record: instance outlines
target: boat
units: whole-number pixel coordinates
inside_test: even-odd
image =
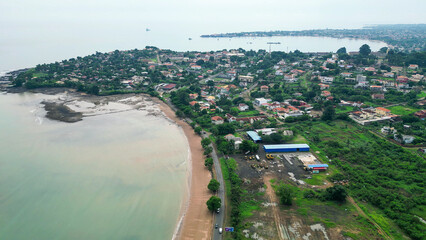
[[[188,38],[188,40],[192,40],[192,38]]]
[[[148,28],[146,28],[147,33],[148,31],[152,31]]]

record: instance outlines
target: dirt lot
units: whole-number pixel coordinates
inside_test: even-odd
[[[293,181],[297,184],[301,185],[305,185],[304,179],[311,177],[311,173],[304,170],[303,162],[299,160],[299,156],[304,156],[309,155],[315,158],[311,153],[307,152],[276,153],[271,153],[275,157],[271,160],[267,159],[266,154],[263,147],[261,143],[257,155],[245,155],[239,154],[229,155],[233,158],[238,162],[239,166],[239,173],[241,178],[246,178],[250,179],[255,178],[259,178],[267,174],[272,174],[280,179],[285,179]],[[258,155],[260,160],[258,161],[255,156]],[[250,161],[250,156],[252,158]]]
[[[229,156],[233,158],[237,161],[239,168],[239,175],[244,181],[243,188],[244,194],[243,201],[247,201],[257,203],[257,208],[251,211],[245,219],[243,234],[247,239],[253,239],[264,240],[268,239],[285,240],[289,239],[302,240],[312,240],[321,239],[328,240],[353,239],[344,236],[344,232],[349,232],[355,234],[360,223],[357,219],[354,209],[350,208],[351,204],[345,204],[341,206],[316,201],[303,200],[301,196],[296,197],[292,206],[286,207],[280,204],[272,185],[284,182],[303,189],[312,188],[312,189],[325,187],[327,186],[311,186],[303,181],[312,176],[312,173],[305,171],[302,159],[309,164],[315,163],[315,156],[308,152],[284,153],[273,153],[274,159],[268,160],[261,144],[258,154],[259,160],[256,159],[255,155],[247,155],[237,154]],[[378,239],[373,231],[367,238],[361,237],[358,239]]]

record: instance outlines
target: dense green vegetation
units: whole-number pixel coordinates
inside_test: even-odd
[[[329,123],[313,123],[305,134],[312,144],[323,150],[333,163],[343,170],[350,184],[348,186],[351,196],[366,201],[383,210],[386,215],[393,220],[413,239],[425,239],[425,228],[416,216],[412,215],[411,210],[426,203],[425,187],[426,181],[426,161],[420,157],[400,147],[374,135],[362,128],[343,121],[336,121]],[[322,141],[317,141],[318,137]]]

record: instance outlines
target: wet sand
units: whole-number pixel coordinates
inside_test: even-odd
[[[186,201],[187,205],[183,207],[183,221],[181,226],[178,226],[177,239],[188,240],[196,240],[211,239],[211,235],[213,220],[212,213],[208,211],[206,204],[207,200],[211,197],[211,193],[208,191],[207,186],[211,178],[211,174],[204,165],[204,161],[203,150],[201,144],[201,139],[186,122],[176,117],[175,112],[163,102],[155,98],[155,102],[159,104],[160,109],[164,112],[166,116],[176,122],[180,126],[181,126],[188,140],[191,152],[191,180],[189,200]]]

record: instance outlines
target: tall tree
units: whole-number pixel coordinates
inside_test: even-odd
[[[212,196],[206,203],[207,206],[209,210],[213,212],[214,211],[218,209],[219,207],[220,209],[221,204],[221,200],[220,198],[216,196]]]
[[[334,119],[335,115],[335,110],[333,106],[331,105],[330,105],[326,107],[324,111],[322,116],[322,120],[326,121],[330,121]]]
[[[346,54],[347,52],[346,48],[345,47],[341,47],[343,48],[338,49],[336,53],[339,54]]]
[[[370,46],[366,44],[365,44],[360,47],[359,52],[361,55],[366,56],[370,54],[371,52]]]
[[[208,189],[213,192],[215,192],[219,190],[220,184],[216,179],[211,179],[208,185]]]

